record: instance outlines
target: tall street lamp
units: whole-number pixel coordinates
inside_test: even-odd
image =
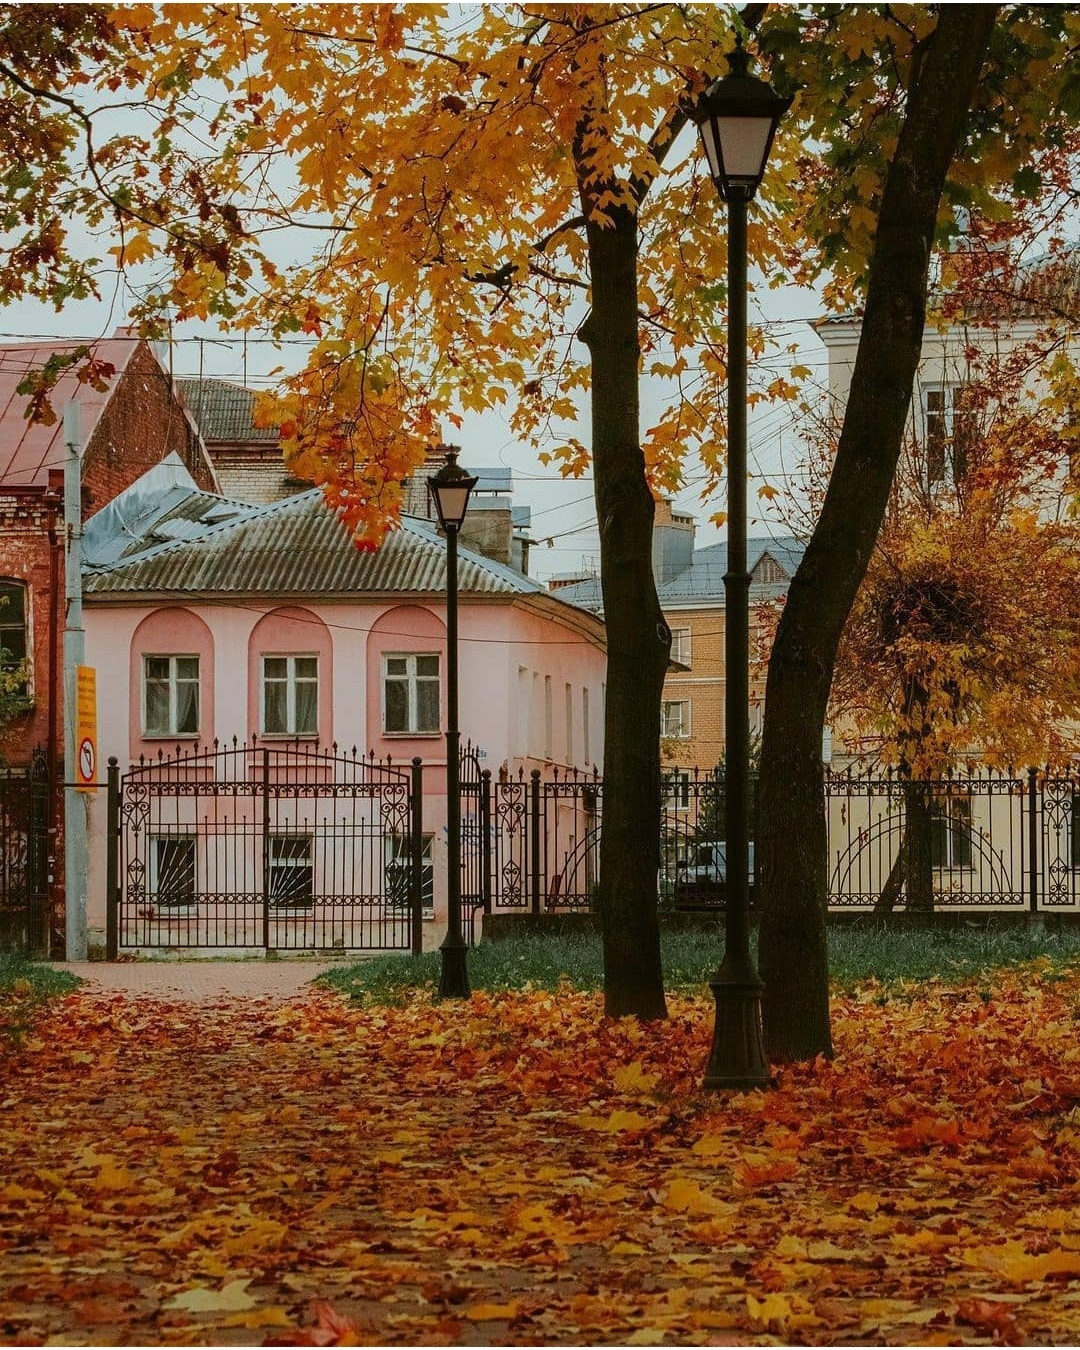
[[[704,1085],[707,1090],[764,1086],[770,1079],[762,1038],[761,997],[763,987],[749,945],[749,573],[747,565],[747,417],[747,207],[761,181],[778,122],[792,101],[778,96],[768,84],[748,74],[748,56],[738,38],[736,48],[728,57],[730,73],[708,87],[692,114],[698,125],[714,183],[728,208],[728,357],[727,570],[725,576],[725,680],[726,857],[725,954],[710,985],[717,1005],[713,1039]]]
[[[468,998],[470,993],[467,965],[467,948],[463,937],[461,919],[461,846],[458,689],[457,550],[458,535],[466,514],[470,495],[478,481],[457,463],[460,447],[444,445],[445,462],[435,475],[428,479],[428,488],[447,542],[447,718],[446,737],[448,912],[448,927],[441,949],[440,998]]]

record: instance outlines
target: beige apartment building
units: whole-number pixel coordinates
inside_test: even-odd
[[[696,550],[694,518],[673,510],[667,501],[657,501],[653,539],[653,568],[662,610],[672,631],[671,668],[665,683],[659,731],[665,768],[711,770],[717,763],[724,748],[725,664],[724,658],[726,542]],[[787,536],[749,538],[748,563],[751,573],[751,653],[759,652],[765,610],[782,599],[804,549],[801,543]],[[572,583],[557,582],[560,598],[597,613],[603,611],[599,578],[590,578]],[[764,665],[752,666],[749,716],[752,733],[760,730],[764,695]]]

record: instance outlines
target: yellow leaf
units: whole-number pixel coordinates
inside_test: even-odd
[[[1052,1275],[1080,1275],[1080,1252],[1056,1249],[1037,1255],[1029,1254],[1019,1242],[1011,1241],[997,1246],[963,1249],[957,1255],[967,1265],[999,1274],[1014,1283],[1024,1283],[1042,1280]]]
[[[640,1062],[635,1061],[617,1069],[614,1075],[614,1084],[619,1091],[629,1093],[650,1093],[660,1081],[660,1074],[647,1074]]]
[[[234,1313],[222,1320],[220,1325],[224,1327],[240,1327],[252,1329],[262,1327],[279,1327],[290,1328],[295,1325],[285,1308],[280,1306],[268,1306]]]
[[[127,1169],[118,1166],[110,1159],[105,1159],[92,1184],[97,1190],[120,1191],[130,1189],[135,1179],[133,1174]]]
[[[677,1178],[668,1185],[661,1201],[664,1207],[673,1211],[693,1215],[712,1215],[726,1212],[730,1207],[715,1197],[701,1190],[697,1184],[684,1178]]]
[[[511,1320],[518,1316],[522,1305],[520,1300],[515,1300],[508,1303],[476,1303],[465,1309],[465,1316],[471,1321],[478,1322],[504,1320]]]
[[[722,1135],[706,1134],[699,1139],[692,1147],[691,1152],[697,1155],[709,1157],[718,1155],[726,1151],[728,1144]]]
[[[165,1309],[212,1313],[245,1311],[254,1307],[257,1301],[245,1291],[249,1279],[237,1279],[226,1284],[219,1290],[201,1286],[185,1291],[168,1300],[162,1305]]]

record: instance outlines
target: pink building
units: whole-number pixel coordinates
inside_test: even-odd
[[[428,522],[407,516],[376,554],[360,552],[315,491],[256,507],[206,493],[174,459],[151,472],[87,523],[84,599],[87,662],[99,671],[99,761],[118,760],[124,820],[119,858],[121,947],[392,947],[406,944],[387,907],[397,865],[422,836],[426,947],[441,939],[445,891],[445,543]],[[463,549],[459,559],[460,729],[496,776],[588,770],[602,762],[604,645],[603,623],[509,567]],[[106,929],[106,795],[98,791],[93,806],[89,928],[93,937]],[[411,844],[397,806],[419,758],[422,827]],[[142,758],[160,767],[132,771]]]

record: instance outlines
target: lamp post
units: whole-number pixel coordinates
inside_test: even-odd
[[[467,965],[467,948],[463,937],[461,919],[461,845],[458,702],[457,545],[459,531],[467,512],[469,497],[478,480],[456,463],[461,447],[443,446],[446,462],[428,481],[428,488],[447,542],[447,713],[446,736],[447,826],[447,893],[448,923],[446,936],[441,946],[440,998],[467,998],[470,993]]]
[[[728,209],[728,359],[727,568],[725,576],[725,682],[726,853],[725,953],[710,985],[717,1006],[713,1038],[704,1084],[706,1090],[751,1088],[769,1083],[769,1068],[764,1052],[761,1021],[761,983],[749,945],[749,587],[746,490],[747,460],[747,208],[761,180],[779,119],[792,103],[748,72],[748,56],[738,39],[728,61],[731,72],[708,87],[692,115],[698,125],[713,180]]]

